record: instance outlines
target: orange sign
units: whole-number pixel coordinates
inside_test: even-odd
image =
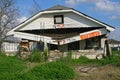
[[[98,31],[94,31],[96,32],[92,32],[87,34],[80,35],[80,39],[82,40],[94,37],[99,36],[102,34]]]

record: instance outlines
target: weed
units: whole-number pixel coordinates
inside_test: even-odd
[[[46,49],[44,53],[44,58],[46,62],[48,59],[48,49]]]
[[[38,50],[34,50],[32,54],[29,58],[28,60],[31,62],[41,62],[43,60],[42,53]]]

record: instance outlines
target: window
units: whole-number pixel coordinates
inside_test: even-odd
[[[55,15],[54,18],[54,24],[63,24],[64,22],[63,15]]]

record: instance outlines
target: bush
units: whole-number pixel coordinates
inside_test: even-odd
[[[34,68],[30,71],[27,73],[26,77],[30,80],[30,76],[34,77],[35,79],[36,80],[64,80],[73,79],[75,75],[75,74],[72,68],[71,68],[63,63],[59,62],[50,62],[52,63],[48,63],[40,65]]]
[[[38,50],[34,50],[28,60],[31,62],[41,62],[43,58],[42,55],[42,53]]]

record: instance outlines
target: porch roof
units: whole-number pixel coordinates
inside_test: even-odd
[[[90,31],[97,29],[104,28],[102,27],[90,27],[88,28],[65,28],[51,29],[41,29],[37,30],[39,29],[35,30],[28,30],[18,31],[21,32],[28,33],[32,34],[45,36],[50,37],[53,39],[58,40],[59,40],[71,37],[78,35],[81,33],[87,32]]]

